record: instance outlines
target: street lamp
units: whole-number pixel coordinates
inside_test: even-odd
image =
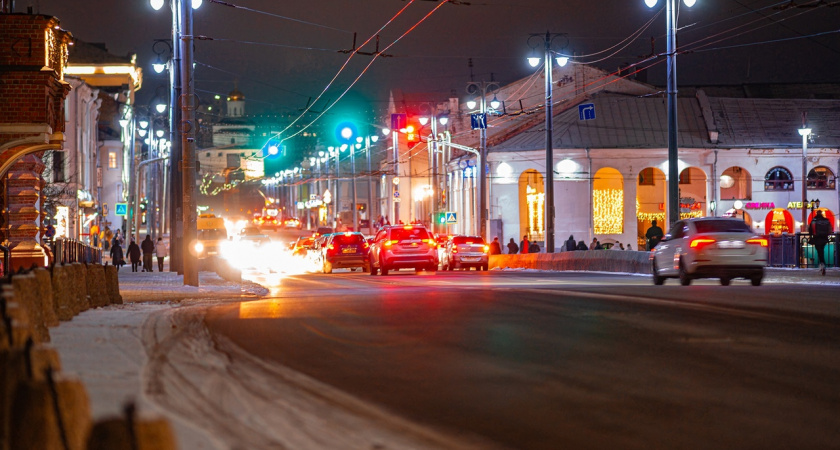
[[[669,227],[679,220],[679,193],[678,146],[677,93],[676,54],[676,0],[664,0],[666,4],[666,12],[667,96],[668,149],[668,207]],[[646,5],[651,8],[657,5],[658,0],[645,0]],[[690,8],[695,4],[695,0],[683,0],[684,4]]]
[[[544,55],[545,101],[545,145],[546,149],[545,162],[546,167],[544,181],[544,230],[545,248],[547,253],[553,253],[555,248],[554,223],[555,216],[554,193],[553,135],[553,100],[552,95],[553,85],[552,78],[553,72],[552,55],[555,55],[556,62],[561,68],[568,63],[568,57],[552,50],[552,42],[559,37],[567,40],[563,47],[569,44],[565,33],[551,33],[547,31],[544,35],[540,34],[532,34],[527,41],[535,53],[538,43],[537,38],[543,39]],[[539,59],[533,56],[529,58],[529,64],[535,68],[539,63]]]
[[[802,139],[802,209],[801,213],[802,223],[801,228],[803,232],[808,230],[807,216],[808,218],[807,197],[807,148],[808,140],[811,134],[812,130],[803,124],[803,128],[797,129]]]
[[[430,122],[431,135],[427,143],[427,148],[431,163],[431,184],[432,188],[430,197],[432,206],[431,207],[432,218],[431,223],[432,231],[437,233],[439,225],[434,218],[436,213],[440,212],[440,194],[441,190],[439,184],[438,172],[440,167],[439,160],[438,129],[438,124],[445,126],[448,122],[448,115],[444,114],[439,116],[437,113],[437,104],[422,105],[430,110],[419,118],[420,125],[425,125]],[[494,94],[494,102],[498,101]],[[498,105],[492,108],[496,109]]]
[[[486,132],[487,120],[487,105],[486,96],[490,93],[494,93],[500,89],[499,85],[495,81],[469,82],[466,89],[468,94],[473,95],[479,95],[479,113],[473,123],[480,131],[479,162],[482,167],[475,166],[479,173],[479,184],[477,192],[478,202],[478,214],[476,215],[478,228],[478,234],[486,239],[486,223],[488,215],[487,206],[487,180],[486,171],[483,166],[487,160]],[[468,108],[472,110],[476,105],[475,100],[470,99],[467,103]]]

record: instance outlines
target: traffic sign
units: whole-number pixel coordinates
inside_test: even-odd
[[[579,105],[579,120],[585,121],[586,120],[594,120],[596,117],[595,110],[595,106],[592,102],[588,104],[583,104]]]
[[[399,198],[400,196],[400,195],[399,191],[394,191],[393,196],[394,194],[394,198]]]
[[[471,115],[471,129],[487,129],[487,113],[475,113]]]
[[[457,222],[457,216],[456,212],[446,212],[445,214],[446,224],[456,224]]]
[[[126,216],[128,212],[127,203],[116,203],[115,206],[115,214],[119,216]]]

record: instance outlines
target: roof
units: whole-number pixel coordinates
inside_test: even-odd
[[[800,147],[803,141],[797,130],[802,127],[802,113],[807,113],[807,123],[814,131],[811,148],[840,148],[840,131],[836,126],[840,121],[840,100],[721,98],[708,98],[707,117],[704,118],[702,104],[698,97],[680,97],[678,101],[678,146],[682,148],[775,148]],[[630,148],[667,148],[667,101],[664,96],[643,97],[615,94],[605,92],[594,95],[588,103],[594,104],[595,120],[580,120],[578,104],[556,115],[553,120],[553,148],[625,149]],[[488,149],[492,152],[545,150],[545,125],[540,124],[529,128],[501,143]],[[718,132],[717,142],[712,142],[710,130]]]
[[[102,43],[89,43],[78,39],[74,39],[74,45],[69,47],[69,64],[73,65],[90,64],[133,64],[134,55],[130,54],[126,56],[117,56],[108,52],[106,44]]]

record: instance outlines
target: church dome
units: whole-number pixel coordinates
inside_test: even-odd
[[[228,101],[243,101],[245,98],[243,93],[236,88],[228,94]]]

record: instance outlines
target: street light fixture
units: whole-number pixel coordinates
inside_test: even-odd
[[[666,13],[667,95],[668,150],[668,204],[667,208],[669,220],[669,227],[679,220],[679,177],[678,160],[679,154],[678,141],[677,99],[676,48],[676,0],[664,0],[666,4]],[[645,4],[651,8],[658,4],[658,0],[645,0]],[[690,8],[695,4],[695,0],[683,0],[684,4]]]
[[[553,69],[551,61],[553,54],[557,54],[556,61],[562,68],[568,61],[568,57],[560,55],[552,50],[552,42],[559,37],[567,40],[563,47],[569,44],[565,33],[551,33],[547,31],[544,35],[540,34],[533,34],[529,37],[528,42],[532,49],[536,49],[538,44],[532,44],[536,38],[542,38],[544,47],[545,109],[545,143],[546,151],[545,162],[544,193],[545,197],[544,208],[545,249],[547,253],[553,253],[555,248],[554,223],[555,216],[554,195],[553,134],[553,101],[552,96],[553,84],[552,79]],[[529,57],[529,62],[534,66]]]
[[[808,140],[812,132],[811,128],[807,128],[803,122],[803,127],[797,130],[802,138],[802,191],[801,230],[804,231],[808,230],[808,226],[807,219],[808,215],[807,188],[807,148]]]
[[[495,81],[483,82],[470,82],[467,86],[467,92],[472,95],[478,95],[479,99],[479,112],[480,120],[476,121],[480,132],[480,163],[482,167],[476,167],[479,175],[479,183],[477,195],[478,199],[478,214],[476,215],[478,228],[478,234],[487,240],[486,224],[488,215],[487,206],[487,174],[484,166],[487,160],[486,130],[488,107],[486,98],[489,93],[493,93],[495,98],[495,92],[501,88]],[[475,105],[475,100],[467,101],[468,108],[472,109]],[[472,108],[469,103],[473,104]]]

